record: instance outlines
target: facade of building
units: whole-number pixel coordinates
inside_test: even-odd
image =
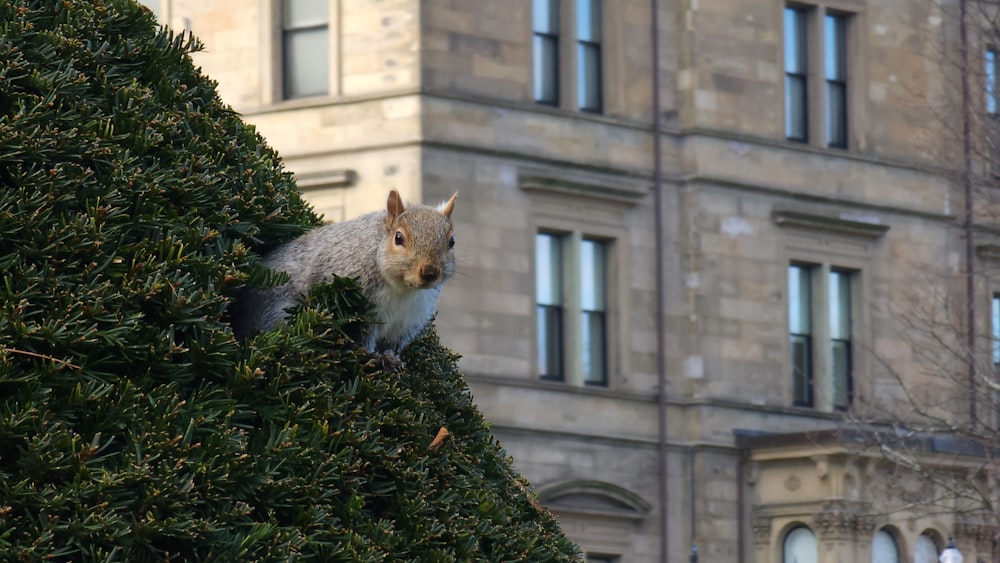
[[[593,562],[687,561],[695,544],[701,562],[934,561],[951,533],[969,559],[993,560],[985,529],[946,512],[896,507],[888,462],[831,430],[844,427],[845,412],[860,418],[890,411],[901,394],[898,373],[920,385],[922,346],[896,313],[937,295],[961,297],[964,243],[959,223],[963,200],[946,164],[962,157],[947,120],[960,73],[942,57],[959,31],[947,4],[920,0],[550,0],[160,0],[152,3],[161,21],[199,36],[205,47],[195,60],[219,85],[220,94],[277,148],[310,201],[329,220],[338,221],[381,207],[391,187],[411,201],[438,202],[459,191],[454,217],[458,273],[445,289],[436,325],[443,342],[459,353],[476,401],[519,468]]]

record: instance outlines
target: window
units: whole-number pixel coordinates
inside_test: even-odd
[[[536,239],[537,345],[537,369],[541,378],[562,380],[564,376],[562,356],[563,352],[563,289],[562,274],[563,266],[561,237],[550,234],[537,234]]]
[[[556,106],[573,104],[573,108],[588,112],[599,113],[603,111],[603,20],[601,0],[571,0],[564,5],[560,0],[533,0],[533,92],[536,103]],[[575,58],[563,59],[563,49],[569,56],[575,46]],[[564,89],[568,92],[575,92],[575,97],[561,95]],[[563,72],[563,62],[569,72]]]
[[[539,376],[545,379],[577,382],[585,385],[606,386],[608,382],[607,339],[607,242],[583,237],[577,234],[538,233],[535,238],[536,260],[537,369]]]
[[[831,270],[829,274],[829,306],[828,311],[830,323],[829,327],[831,370],[833,389],[833,407],[844,411],[850,404],[852,396],[851,325],[851,274],[845,271]]]
[[[914,563],[938,563],[939,557],[937,543],[926,533],[922,533],[917,539],[914,546]]]
[[[852,298],[853,272],[822,265],[793,264],[788,269],[789,340],[792,387],[792,401],[794,406],[818,407],[824,410],[847,410],[853,398],[852,353]],[[815,323],[815,319],[823,319],[826,323]]]
[[[985,69],[984,78],[986,111],[991,114],[995,114],[998,112],[997,101],[997,50],[991,48],[986,50],[985,55]]]
[[[614,556],[604,555],[599,555],[588,553],[585,556],[585,563],[617,563],[618,557]]]
[[[993,366],[995,370],[1000,370],[1000,293],[993,293],[991,300],[991,324],[992,344],[991,349]]]
[[[536,102],[551,105],[559,105],[559,29],[560,25],[559,8],[560,0],[534,0],[533,9],[533,22],[534,36],[533,41],[534,65],[534,97]]]
[[[899,563],[899,549],[893,535],[884,529],[875,533],[872,542],[872,563]]]
[[[583,377],[585,384],[606,385],[606,356],[606,253],[605,244],[599,241],[583,239],[580,248],[580,275],[582,320],[581,327],[582,344],[581,348]]]
[[[1000,373],[1000,293],[993,293],[991,299],[991,312],[990,316],[991,332],[991,353],[994,372],[994,380]],[[992,391],[991,396],[994,415],[994,424],[996,428],[1000,428],[1000,392]]]
[[[289,99],[326,95],[329,91],[329,3],[325,0],[282,0],[282,98]]]
[[[803,266],[793,265],[789,269],[789,321],[791,361],[793,388],[793,404],[797,406],[813,406],[812,341],[812,325],[811,270]]]
[[[791,530],[785,537],[782,550],[784,563],[818,563],[818,545],[815,536],[810,529],[804,526],[800,526]]]
[[[801,8],[785,8],[784,18],[785,80],[785,123],[786,137],[790,140],[801,142],[808,142],[807,80],[806,12]]]
[[[846,57],[846,16],[833,14],[827,14],[825,18],[824,43],[826,91],[826,143],[828,147],[847,148],[847,80]]]
[[[591,112],[600,112],[602,108],[601,45],[601,0],[577,0],[577,37],[578,105],[581,110]]]
[[[848,81],[849,50],[848,45],[851,15],[828,10],[823,6],[788,5],[784,9],[785,125],[785,137],[791,141],[815,144],[833,148],[849,148],[848,118],[850,85]]]

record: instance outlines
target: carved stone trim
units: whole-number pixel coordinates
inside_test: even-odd
[[[800,211],[784,210],[775,210],[772,215],[773,221],[778,225],[784,227],[795,227],[812,230],[819,230],[844,235],[850,235],[863,238],[874,239],[881,237],[890,229],[889,225],[871,222],[861,221],[843,217],[834,217]]]
[[[341,187],[348,187],[354,184],[357,180],[357,172],[351,169],[338,169],[319,172],[300,174],[295,174],[297,188],[304,190],[320,188]]]
[[[769,543],[772,529],[771,517],[765,516],[756,516],[752,518],[751,525],[754,536],[755,543],[761,545],[765,545]]]
[[[530,192],[543,192],[584,197],[631,205],[637,204],[649,195],[649,188],[645,183],[621,178],[607,177],[596,178],[592,175],[584,175],[569,173],[554,174],[549,171],[522,169],[519,173],[518,184],[521,189]]]

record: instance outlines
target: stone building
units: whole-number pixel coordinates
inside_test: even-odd
[[[459,191],[455,228],[459,272],[444,291],[436,326],[443,341],[458,352],[476,400],[519,468],[593,562],[687,561],[694,544],[702,562],[857,561],[934,561],[951,533],[969,560],[992,558],[983,526],[893,498],[893,471],[882,456],[843,433],[845,413],[861,418],[890,411],[902,393],[896,374],[918,379],[923,342],[912,337],[893,307],[938,295],[961,299],[964,243],[960,226],[963,191],[948,172],[961,157],[948,120],[960,74],[942,55],[959,33],[948,4],[921,0],[572,0],[162,0],[149,2],[163,23],[195,33],[206,45],[196,59],[228,101],[279,150],[307,197],[328,220],[337,221],[381,207],[390,187],[411,201],[438,202]]]

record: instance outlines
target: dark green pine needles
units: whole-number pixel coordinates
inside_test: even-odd
[[[351,280],[341,280],[316,289],[288,326],[241,344],[233,338],[226,316],[236,288],[275,282],[257,263],[261,253],[319,223],[270,147],[219,100],[212,82],[199,75],[188,57],[197,42],[157,29],[150,15],[129,1],[0,0],[0,509],[0,559],[79,561],[550,561],[575,559],[577,553],[550,515],[536,506],[475,407],[451,356],[430,332],[407,349],[403,373],[386,373],[359,346],[366,305]],[[451,433],[437,448],[430,445],[441,426]]]

